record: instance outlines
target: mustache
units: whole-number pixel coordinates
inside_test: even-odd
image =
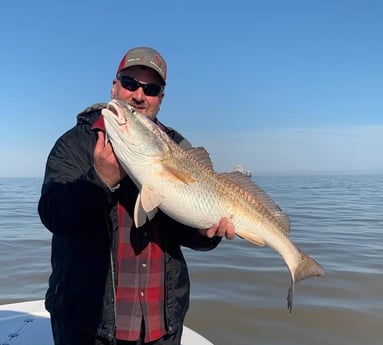
[[[144,101],[142,102],[137,102],[133,100],[127,103],[129,104],[129,105],[135,108],[136,107],[140,107],[142,109],[147,109],[147,106]]]

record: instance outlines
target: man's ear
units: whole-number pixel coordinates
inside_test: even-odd
[[[115,88],[116,88],[117,79],[113,79],[112,83],[111,94],[111,98],[113,99],[115,94],[116,94]]]

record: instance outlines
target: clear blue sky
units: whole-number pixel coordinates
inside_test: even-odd
[[[152,46],[160,51],[168,63],[168,84],[160,115],[163,122],[176,128],[192,141],[195,146],[204,146],[210,152],[216,171],[229,171],[239,162],[255,174],[289,172],[323,172],[383,171],[383,1],[359,0],[289,1],[285,0],[213,1],[202,0],[184,1],[70,0],[64,1],[15,0],[0,2],[0,71],[1,79],[0,176],[42,176],[47,155],[57,138],[75,124],[75,115],[91,103],[108,101],[113,78],[122,55],[130,48],[137,46]]]

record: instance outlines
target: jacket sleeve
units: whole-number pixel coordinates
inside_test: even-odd
[[[98,224],[105,224],[105,211],[113,200],[113,192],[103,182],[98,175],[94,167],[93,152],[96,141],[96,134],[91,129],[89,125],[81,124],[73,128],[58,139],[51,151],[47,160],[45,175],[38,207],[38,211],[42,222],[51,232],[56,233],[73,232],[94,230],[102,226]]]

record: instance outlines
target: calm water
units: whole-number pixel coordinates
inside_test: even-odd
[[[192,284],[192,301],[186,324],[208,338],[216,345],[252,345],[256,344],[277,345],[292,345],[317,344],[342,345],[383,344],[383,176],[364,175],[360,176],[312,176],[258,177],[254,178],[290,216],[292,223],[291,237],[298,246],[319,261],[326,270],[326,278],[312,278],[296,284],[293,313],[286,312],[286,298],[290,279],[287,269],[279,255],[269,248],[259,248],[243,240],[225,241],[216,250],[206,253],[198,253],[188,250],[184,251],[189,264]],[[44,298],[49,270],[50,235],[39,222],[36,209],[40,189],[41,179],[2,179],[0,186],[0,304]]]

